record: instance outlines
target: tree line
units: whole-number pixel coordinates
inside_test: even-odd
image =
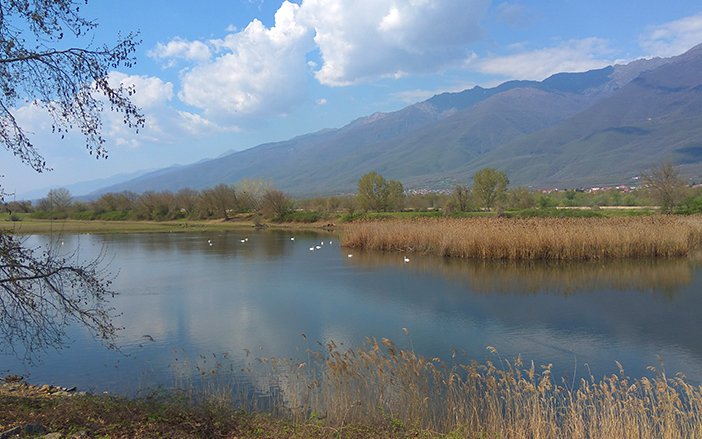
[[[293,208],[293,200],[274,186],[272,182],[260,179],[245,179],[236,184],[220,184],[214,187],[197,190],[186,188],[173,192],[166,190],[160,192],[148,191],[141,194],[129,191],[107,193],[92,201],[74,200],[69,191],[64,188],[53,189],[34,206],[29,202],[10,202],[3,205],[2,210],[11,214],[24,213],[33,213],[36,218],[63,218],[84,219],[123,220],[127,219],[160,221],[186,218],[199,219],[220,218],[229,219],[233,214],[242,212],[253,213],[268,218],[281,218]]]
[[[407,195],[400,181],[386,179],[378,172],[371,172],[358,179],[357,194],[351,195],[294,199],[275,187],[272,181],[261,179],[244,179],[236,184],[220,184],[214,187],[198,190],[187,188],[174,192],[166,190],[160,192],[148,191],[140,195],[130,191],[105,194],[90,203],[74,199],[66,188],[53,189],[34,206],[29,202],[4,203],[1,210],[12,214],[31,213],[40,218],[57,218],[120,220],[128,219],[161,221],[165,220],[222,218],[226,220],[236,213],[254,213],[263,218],[275,220],[290,220],[295,212],[315,212],[320,214],[370,212],[441,211],[445,216],[464,212],[495,211],[498,215],[507,210],[544,209],[560,207],[639,206],[659,205],[663,213],[691,213],[702,212],[702,193],[700,189],[689,189],[675,167],[669,162],[664,162],[659,166],[643,173],[643,187],[634,191],[622,191],[616,188],[590,193],[583,190],[572,190],[546,192],[530,190],[524,187],[509,188],[510,181],[505,173],[491,168],[480,170],[473,176],[472,185],[456,184],[451,191]],[[313,221],[320,218],[315,216],[306,219]]]

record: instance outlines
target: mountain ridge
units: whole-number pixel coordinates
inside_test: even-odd
[[[565,184],[587,185],[618,180],[625,182],[645,160],[634,157],[639,150],[649,165],[657,159],[671,155],[689,171],[702,173],[702,140],[702,111],[696,111],[698,87],[702,90],[702,44],[683,54],[676,57],[645,59],[581,73],[558,73],[542,81],[509,81],[491,89],[476,87],[456,93],[442,93],[392,113],[376,113],[359,118],[340,128],[322,130],[279,142],[269,143],[156,175],[146,176],[95,191],[92,196],[114,191],[177,190],[184,187],[200,189],[222,183],[235,183],[244,178],[262,177],[273,180],[276,186],[294,196],[330,195],[355,191],[357,180],[367,172],[378,171],[388,178],[401,180],[406,188],[450,188],[453,184],[470,182],[474,172],[486,166],[506,171],[513,183],[529,186]],[[649,117],[658,124],[653,130],[645,124]],[[689,134],[686,142],[679,130]]]

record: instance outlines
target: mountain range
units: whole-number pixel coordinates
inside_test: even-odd
[[[211,187],[221,183],[235,183],[244,178],[265,178],[290,195],[301,197],[355,192],[358,178],[374,170],[388,179],[400,180],[407,189],[447,189],[458,183],[470,184],[476,171],[490,166],[505,172],[513,185],[522,185],[535,188],[576,187],[627,183],[647,169],[670,158],[686,176],[697,178],[702,172],[702,48],[701,44],[681,55],[670,58],[645,59],[581,73],[559,73],[541,81],[510,81],[493,88],[476,87],[457,93],[443,93],[395,112],[374,114],[353,121],[342,128],[326,129],[279,142],[265,144],[186,166],[160,170],[96,191],[91,195],[128,190],[139,192]]]

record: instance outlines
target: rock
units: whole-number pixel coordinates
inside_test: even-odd
[[[5,376],[4,381],[8,383],[12,383],[21,381],[25,378],[24,377],[17,375],[12,374],[14,375],[9,375]]]
[[[43,425],[37,424],[28,424],[24,426],[24,431],[29,434],[39,434],[44,433],[48,430]]]
[[[22,432],[22,427],[18,426],[0,433],[0,439],[8,439],[12,437],[13,436],[20,435]]]
[[[63,439],[64,437],[62,433],[58,432],[53,432],[55,433],[50,433],[44,436],[44,439]]]

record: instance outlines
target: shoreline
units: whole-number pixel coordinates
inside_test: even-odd
[[[327,221],[315,223],[267,223],[263,226],[258,226],[249,218],[233,218],[228,220],[221,219],[217,220],[167,221],[162,222],[129,220],[123,221],[77,220],[26,220],[15,222],[6,221],[0,223],[0,229],[16,235],[49,234],[80,234],[84,233],[93,234],[128,233],[186,233],[216,230],[229,230],[259,228],[286,229],[317,229],[334,230],[337,226]]]

